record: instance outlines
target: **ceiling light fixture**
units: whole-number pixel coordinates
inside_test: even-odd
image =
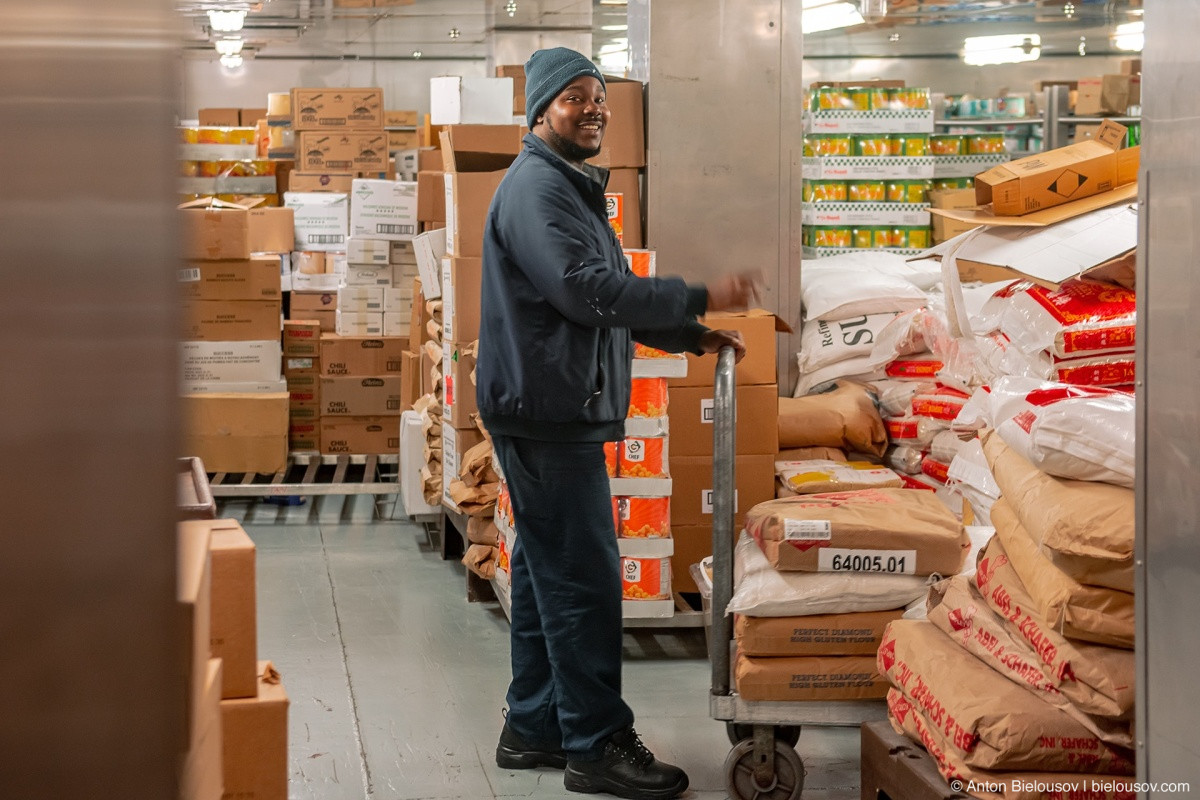
[[[1144,20],[1118,25],[1112,38],[1113,45],[1118,49],[1126,51],[1142,51],[1144,47]]]
[[[1063,7],[1063,12],[1066,17],[1070,18],[1074,17],[1076,10],[1076,5],[1072,2],[1068,1]]]
[[[238,54],[226,55],[221,56],[220,61],[221,65],[226,68],[232,70],[242,66],[244,62],[244,60],[242,56]]]
[[[510,18],[514,17],[518,7],[516,1],[517,0],[508,0],[504,7],[504,9]]]
[[[461,37],[461,32],[456,26],[450,29],[448,34],[450,39],[456,40]]]
[[[897,33],[893,33],[888,36],[888,41],[893,43],[897,42],[901,40],[901,34]]]
[[[1011,34],[1007,35],[976,37],[967,37],[964,41],[963,59],[966,64],[976,66],[1034,61],[1040,57],[1041,43],[1040,34]]]
[[[606,31],[624,31],[628,30],[628,26],[624,24],[618,25],[605,25],[601,26],[601,30]]]
[[[231,10],[227,11],[209,10],[208,14],[210,25],[214,31],[221,32],[236,32],[242,30],[247,12],[243,10]]]
[[[1087,50],[1086,40],[1086,36],[1080,36],[1078,48],[1078,54],[1082,57],[1087,55],[1086,48]]]
[[[864,23],[864,18],[855,5],[843,0],[803,0],[801,23],[802,33],[815,33]]]
[[[412,59],[420,59],[423,55],[422,50],[415,50],[412,54]]]
[[[244,41],[239,38],[226,38],[215,41],[215,48],[221,56],[231,56],[240,54],[243,48]]]

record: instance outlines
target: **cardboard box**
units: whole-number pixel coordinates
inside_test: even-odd
[[[1140,147],[1121,150],[1126,134],[1125,127],[1106,120],[1095,140],[1071,145],[1009,162],[978,174],[975,179],[976,202],[980,206],[991,202],[993,214],[1005,216],[1022,215],[1110,191],[1118,187],[1136,182]]]
[[[253,697],[225,700],[220,703],[220,717],[224,740],[223,751],[225,797],[249,800],[287,800],[288,771],[287,722],[289,701],[285,688],[269,662],[261,662],[258,666],[256,693]]]
[[[974,189],[954,189],[952,190],[934,190],[929,193],[931,205],[936,208],[947,209],[955,209],[972,208],[976,205]],[[956,220],[935,214],[931,215],[933,235],[933,242],[937,244],[973,229],[979,225]]]
[[[671,535],[674,542],[674,553],[672,557],[672,587],[675,592],[695,593],[699,591],[690,572],[690,566],[699,563],[703,558],[712,555],[712,525],[676,525],[672,523]]]
[[[1125,114],[1130,105],[1140,105],[1140,75],[1128,74],[1118,74],[1084,78],[1078,80],[1078,93],[1075,106],[1075,115],[1082,116],[1112,114],[1116,115]]]
[[[321,251],[294,251],[291,255],[293,283],[297,275],[324,275],[326,271],[327,261],[326,253]]]
[[[223,769],[223,731],[220,712],[220,696],[223,667],[221,658],[208,659],[205,672],[203,693],[199,710],[199,732],[192,741],[184,760],[180,783],[180,800],[221,800],[224,794]]]
[[[182,361],[181,378],[186,382],[245,382],[278,380],[282,350],[277,339],[252,341],[184,341],[180,343]]]
[[[401,376],[347,376],[333,377],[321,376],[320,381],[320,399],[322,416],[380,416],[399,415],[402,411],[400,398],[402,390]]]
[[[260,341],[277,338],[280,333],[281,300],[239,300],[217,301],[183,299],[182,306],[184,323],[181,338],[187,340],[224,341]]]
[[[309,356],[289,356],[285,355],[283,361],[283,372],[285,376],[305,374],[320,375],[322,370],[321,362],[319,357]]]
[[[291,90],[292,126],[295,131],[323,131],[333,129],[372,129],[381,131],[384,126],[383,91],[379,88],[322,88],[295,88]]]
[[[279,258],[275,255],[242,260],[213,261],[189,260],[178,273],[183,297],[194,300],[249,300],[280,299],[282,294]]]
[[[320,354],[320,323],[315,320],[294,319],[283,322],[282,355],[289,358],[318,358]]]
[[[737,384],[776,384],[776,332],[786,331],[789,326],[770,312],[760,309],[752,309],[743,312],[713,313],[699,320],[712,329],[727,329],[738,330],[742,333],[747,349],[746,354],[735,370]],[[717,356],[713,354],[702,356],[688,355],[688,375],[683,378],[672,378],[668,380],[668,386],[713,386]]]
[[[472,448],[483,442],[483,434],[475,427],[457,428],[448,424],[442,425],[443,492],[443,503],[452,508],[458,508],[449,495],[449,487],[451,482],[459,478],[460,470],[464,455]]]
[[[384,112],[384,123],[385,127],[417,127],[419,123],[419,112],[416,110],[391,110]]]
[[[343,286],[338,289],[338,311],[345,313],[356,313],[383,312],[383,287],[377,286]]]
[[[296,157],[297,168],[304,171],[363,172],[384,172],[388,167],[388,145],[387,134],[383,132],[360,132],[347,130],[334,132],[318,131],[305,131],[297,134]]]
[[[417,184],[412,182],[355,179],[351,195],[350,232],[351,237],[369,237],[377,239],[403,241],[410,240],[417,234]]]
[[[305,312],[312,313],[327,313],[331,314],[337,310],[337,292],[310,292],[292,291],[290,301],[291,317],[296,320],[310,319]],[[320,319],[315,316],[311,319]],[[325,330],[324,324],[321,331]]]
[[[481,317],[482,259],[454,257],[442,259],[443,341],[469,342],[478,339]]]
[[[669,390],[669,412],[671,441],[670,456],[711,456],[713,452],[714,391],[712,386],[704,387],[677,387]],[[778,450],[778,390],[775,384],[763,385],[739,385],[736,391],[736,407],[735,444],[737,453],[751,455],[776,454]]]
[[[402,241],[390,241],[388,250],[389,254],[388,259],[390,264],[395,265],[411,265],[415,267],[417,263],[416,248],[414,241],[410,240]]]
[[[443,419],[449,426],[466,429],[474,425],[470,415],[477,413],[476,391],[472,376],[475,366],[475,343],[458,343],[446,341],[443,344]]]
[[[1142,71],[1142,58],[1125,58],[1120,61],[1119,68],[1122,75],[1136,75],[1140,76]]]
[[[285,376],[287,390],[289,395],[289,408],[320,406],[320,374],[315,371],[292,371]]]
[[[513,80],[509,78],[444,76],[430,78],[430,122],[435,125],[460,125],[465,124],[502,125],[510,123],[512,119]]]
[[[320,443],[322,452],[326,454],[384,454],[399,453],[399,419],[398,415],[358,417],[322,416],[321,421]]]
[[[221,698],[254,697],[257,684],[257,647],[255,545],[236,520],[217,520],[213,525],[210,545],[212,577],[210,646],[212,655],[223,660]]]
[[[387,266],[390,264],[389,257],[389,240],[381,238],[369,238],[352,234],[347,243],[347,260],[349,265]],[[352,198],[352,215],[354,202]]]
[[[370,288],[385,289],[393,285],[394,277],[392,265],[388,264],[381,266],[350,265],[343,280],[344,288]],[[345,310],[356,310],[351,307]]]
[[[892,621],[901,618],[904,612],[903,608],[897,610],[856,613],[816,615],[799,617],[750,617],[735,615],[734,632],[739,653],[748,656],[769,657],[875,655],[882,641],[884,627]]]
[[[355,173],[350,171],[342,172],[316,172],[294,171],[290,173],[286,191],[301,193],[324,192],[350,193]]]
[[[525,97],[526,91],[526,81],[523,64],[515,65],[498,65],[495,69],[496,77],[507,77],[513,79],[513,99],[512,116],[517,117],[524,116],[526,109]]]
[[[254,127],[261,120],[265,119],[268,115],[266,107],[260,108],[241,108],[239,114],[240,125],[243,127]]]
[[[444,225],[446,220],[446,194],[444,172],[440,171],[418,171],[417,180],[417,197],[418,203],[417,216],[419,221]]]
[[[327,377],[398,375],[402,373],[403,354],[408,351],[408,338],[390,337],[348,337],[324,333],[321,337],[321,374]]]
[[[410,317],[409,340],[409,351],[419,355],[423,349],[423,343],[428,337],[426,330],[428,323],[432,321],[432,317],[428,312],[424,295],[421,286],[421,281],[418,279],[413,281],[414,300]]]
[[[294,209],[294,236],[295,246],[298,250],[313,251],[345,251],[348,236],[349,218],[349,196],[341,193],[329,192],[305,193],[289,192],[284,194],[284,205]]]
[[[284,392],[258,394],[202,394],[186,395],[182,398],[183,440],[180,452],[201,458],[208,470],[218,472],[274,474],[287,464],[288,394]]]
[[[756,658],[739,655],[735,667],[736,687],[739,695],[745,700],[758,701],[822,701],[876,699],[885,697],[891,684],[877,671],[876,656],[844,656],[776,658]]]
[[[402,387],[401,400],[402,410],[409,410],[422,395],[421,384],[421,374],[423,370],[422,355],[411,352],[405,352],[402,357],[403,363],[401,374]]]
[[[198,110],[198,122],[201,127],[238,127],[242,126],[239,108],[206,108]]]
[[[390,152],[410,150],[416,150],[419,146],[419,133],[415,130],[410,131],[388,131],[387,135],[388,149]]]
[[[249,235],[249,245],[251,253],[288,253],[294,249],[294,210],[290,208],[267,207],[263,208],[253,208],[248,211]]]
[[[290,452],[307,451],[321,451],[321,426],[319,412],[317,407],[317,413],[310,418],[306,417],[301,419],[292,418],[289,423],[288,443]],[[306,412],[311,407],[301,407],[301,410]]]
[[[441,276],[443,259],[446,255],[446,229],[441,228],[421,233],[413,241],[422,291],[427,300],[441,298],[442,284]]]
[[[469,257],[481,255],[484,225],[491,200],[506,171],[521,149],[521,127],[514,125],[452,125],[441,132],[443,158],[447,240],[447,254]]]
[[[179,522],[176,531],[177,544],[176,559],[176,597],[182,630],[190,632],[186,639],[188,643],[181,666],[187,678],[185,683],[186,731],[185,740],[194,745],[202,732],[205,689],[209,674],[209,645],[211,634],[211,567],[210,546],[212,523],[210,519]],[[205,469],[211,469],[206,460]]]
[[[643,205],[641,199],[639,170],[627,168],[611,170],[606,192],[621,194],[623,199],[622,220],[623,235],[622,244],[626,249],[639,249],[644,246],[643,225]]]
[[[359,312],[349,311],[343,311],[339,309],[335,314],[335,331],[338,335],[355,337],[362,336],[381,337],[383,333],[383,316],[382,311]]]
[[[244,260],[250,258],[249,212],[246,208],[214,199],[202,199],[179,205],[182,210],[181,221],[182,256],[187,259],[210,260]]]
[[[680,441],[672,435],[669,467],[673,482],[671,509],[671,526],[712,525],[712,459],[708,456],[677,456],[674,452]],[[736,479],[735,522],[738,527],[742,525],[746,514],[754,505],[775,498],[774,455],[737,455],[735,459]]]
[[[608,168],[639,168],[645,166],[645,133],[643,87],[641,82],[605,75],[606,91],[606,102],[612,113],[604,134],[601,152],[589,161],[592,165]]]
[[[412,286],[400,288],[390,286],[384,288],[383,310],[386,316],[391,315],[404,315],[403,330],[397,333],[384,334],[388,336],[402,336],[407,338],[408,330],[408,318],[413,300]],[[389,323],[385,319],[385,325]]]

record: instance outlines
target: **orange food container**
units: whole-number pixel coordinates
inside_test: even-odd
[[[198,177],[200,174],[200,162],[196,161],[180,161],[180,175],[184,177]]]
[[[606,469],[609,477],[617,477],[618,471],[618,442],[605,442],[604,446]]]
[[[199,164],[199,177],[216,177],[220,176],[223,162],[217,161],[200,161]]]
[[[179,129],[181,143],[188,144],[195,144],[199,143],[199,129],[195,127],[183,127]]]
[[[504,521],[511,527],[513,524],[513,517],[511,497],[506,481],[501,481],[498,493],[495,515],[498,521]]]
[[[625,249],[624,253],[632,272],[639,277],[651,277],[655,275],[656,267],[656,252],[652,250],[634,249]]]
[[[613,497],[614,522],[618,537],[627,538],[670,538],[670,497],[645,498],[639,497]]]
[[[654,418],[666,416],[668,400],[667,393],[667,382],[665,378],[636,378],[632,380],[630,405],[627,417]]]
[[[230,144],[237,144],[250,145],[254,144],[256,129],[252,127],[229,128],[227,134],[227,142]]]
[[[668,476],[663,454],[663,438],[642,438],[630,437],[619,443],[617,450],[619,476],[625,478],[659,478]]]
[[[623,557],[622,562],[622,586],[624,599],[635,600],[648,600],[671,599],[671,565],[670,558],[643,558]]]
[[[227,144],[229,140],[227,129],[212,127],[203,127],[198,129],[198,143],[203,144]]]

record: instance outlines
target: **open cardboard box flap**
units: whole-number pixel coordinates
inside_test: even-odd
[[[747,310],[737,311],[732,311],[712,312],[700,320],[703,322],[709,320],[704,324],[709,324],[709,327],[713,327],[712,321],[718,317],[765,317],[769,316],[774,318],[774,327],[776,332],[783,333],[794,333],[793,329],[786,321],[769,311],[761,308],[752,308]]]
[[[1138,192],[1137,182],[1118,187],[1110,191],[1020,216],[1001,216],[993,214],[989,205],[963,209],[929,208],[930,213],[957,220],[978,225],[1021,227],[1046,227],[1109,206],[1136,200]]]
[[[213,196],[199,198],[179,204],[177,209],[216,209],[249,210],[256,207],[265,202],[265,198],[249,196],[238,202],[232,202],[219,199]]]

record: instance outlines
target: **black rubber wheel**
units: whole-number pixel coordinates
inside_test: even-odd
[[[754,752],[753,740],[747,739],[734,746],[725,762],[726,788],[732,800],[800,800],[804,786],[805,770],[802,760],[793,747],[781,741],[775,741],[774,768],[770,783],[761,786],[756,779],[754,771]]]
[[[740,723],[726,722],[727,737],[732,745],[736,745],[744,740],[753,738],[753,725],[746,723]],[[779,725],[774,727],[774,736],[777,741],[781,741],[794,748],[798,742],[801,732],[801,726]]]

